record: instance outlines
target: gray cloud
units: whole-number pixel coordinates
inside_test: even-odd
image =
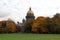
[[[0,11],[0,18],[3,18],[8,16],[9,15],[11,14],[8,12]]]

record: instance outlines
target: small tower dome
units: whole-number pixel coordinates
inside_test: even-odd
[[[25,23],[25,19],[21,20],[24,22],[22,23]]]

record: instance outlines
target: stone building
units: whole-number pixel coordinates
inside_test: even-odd
[[[26,20],[23,19],[22,22],[24,23],[19,23],[20,26],[22,30],[22,32],[27,32],[27,33],[31,32],[32,25],[34,20],[35,20],[35,17],[33,12],[30,7],[29,9],[26,16]]]

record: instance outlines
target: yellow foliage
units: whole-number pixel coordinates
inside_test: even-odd
[[[39,17],[33,22],[32,29],[33,32],[37,32],[40,27],[41,31],[45,32],[46,30],[44,28],[46,20],[46,18],[42,16]]]
[[[18,30],[18,26],[12,21],[0,21],[0,31],[3,29],[6,31],[14,32]],[[2,26],[2,22],[6,22],[6,27],[4,29]]]

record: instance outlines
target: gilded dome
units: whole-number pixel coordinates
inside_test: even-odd
[[[29,10],[27,13],[28,14],[34,14],[32,10],[31,9],[30,7]]]

